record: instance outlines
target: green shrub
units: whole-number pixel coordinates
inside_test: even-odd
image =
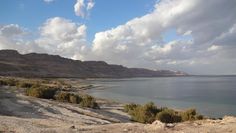
[[[189,109],[181,113],[182,122],[183,121],[188,121],[191,120],[189,121],[196,120],[196,116],[197,114],[195,109]]]
[[[37,82],[33,84],[31,88],[34,88],[45,87],[44,85],[40,84],[40,82]]]
[[[181,112],[183,111],[176,111],[171,109],[165,108],[167,107],[158,108],[154,105],[155,104],[151,102],[141,106],[143,105],[135,104],[128,104],[124,106],[124,111],[128,113],[131,117],[131,120],[136,121],[142,123],[151,123],[157,119],[164,123],[174,123],[191,120],[200,120],[204,118],[202,115],[199,115],[197,114],[195,109],[191,109]]]
[[[131,116],[131,118],[134,122],[135,121],[143,123],[150,123],[154,121],[155,121],[156,114],[160,111],[154,104],[154,103],[151,102],[144,105],[144,106],[132,104],[133,105],[127,105],[128,111],[128,112]]]
[[[69,102],[70,94],[67,92],[59,92],[54,96],[55,100],[57,100],[63,102]]]
[[[138,107],[138,104],[130,103],[132,104],[126,104],[124,107],[124,111],[128,113],[133,111],[134,109]]]
[[[182,121],[181,116],[177,113],[179,112],[175,112],[174,110],[169,109],[165,109],[163,110],[157,114],[156,118],[159,120],[164,123],[175,123],[180,122]]]
[[[55,96],[55,98],[54,96],[55,100],[61,101],[62,102],[66,102],[78,104],[82,101],[81,97],[72,93],[65,92],[61,91],[62,92],[58,92]]]
[[[0,81],[0,85],[3,86],[4,86],[8,85],[6,81],[6,80],[1,79]]]
[[[26,95],[39,98],[49,99],[53,99],[55,94],[58,89],[57,88],[42,86],[38,87],[33,87],[26,89]]]
[[[92,96],[87,95],[83,95],[82,97],[82,101],[80,102],[80,106],[85,107],[91,108],[98,109],[99,107],[95,100]]]
[[[145,110],[146,109],[150,112],[154,114],[158,113],[159,111],[160,113],[160,109],[157,108],[153,102],[150,102],[144,105]]]
[[[8,85],[11,86],[16,86],[18,81],[14,79],[8,79],[6,80]]]
[[[26,88],[26,93],[24,93],[28,96],[37,97],[38,98],[42,96],[42,92],[41,89],[37,88],[28,88],[27,90]]]
[[[154,121],[155,119],[155,114],[151,112],[146,108],[144,108],[141,106],[137,107],[132,113],[131,111],[132,116],[131,119],[138,122],[145,123],[150,123]]]
[[[69,98],[69,102],[72,103],[79,104],[82,100],[82,98],[77,95],[70,95]]]
[[[163,111],[157,114],[157,119],[164,123],[173,123],[172,115],[174,115],[170,112],[166,111]]]
[[[19,82],[18,81],[12,78],[4,78],[6,79],[1,79],[0,81],[0,85],[14,86],[17,86],[15,85]]]
[[[34,84],[35,83],[23,82],[18,82],[17,87],[24,88],[31,88]]]
[[[197,120],[203,120],[204,118],[204,116],[202,115],[196,115],[195,118]]]

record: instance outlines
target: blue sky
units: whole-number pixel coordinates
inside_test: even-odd
[[[17,50],[21,53],[37,52],[57,55],[78,60],[102,60],[112,64],[118,64],[130,67],[139,67],[153,69],[167,69],[184,71],[193,74],[236,74],[236,13],[236,0],[208,0],[207,2],[204,0],[0,0],[0,49],[13,49]]]
[[[43,24],[45,20],[54,17],[62,17],[73,21],[80,24],[86,24],[88,28],[87,33],[88,34],[87,39],[91,42],[94,38],[95,33],[109,29],[125,23],[129,20],[138,17],[145,15],[153,10],[153,5],[158,1],[154,0],[97,0],[95,5],[88,18],[84,19],[80,17],[75,15],[73,7],[77,0],[56,0],[52,2],[47,3],[42,0],[1,0],[0,9],[0,14],[1,18],[0,23],[3,24],[17,24],[30,30],[33,32],[37,30],[37,28]]]

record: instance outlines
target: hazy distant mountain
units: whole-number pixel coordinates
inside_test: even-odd
[[[167,70],[160,70],[156,71],[140,68],[128,68],[121,65],[117,65],[109,64],[103,61],[86,61],[74,60],[61,57],[57,55],[53,55],[33,53],[23,55],[14,50],[0,50],[0,75],[5,76],[11,76],[34,77],[67,77],[90,78],[114,78],[137,77],[150,77],[173,76],[181,76],[186,75],[186,73]]]

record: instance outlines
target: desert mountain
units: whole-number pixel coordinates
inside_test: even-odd
[[[86,61],[74,60],[61,57],[57,55],[53,55],[34,53],[25,54],[21,54],[14,50],[0,50],[0,76],[9,76],[32,77],[64,77],[87,78],[115,78],[138,77],[150,77],[173,76],[183,76],[187,74],[179,71],[161,70],[156,71],[147,69],[139,68],[128,68],[121,65],[117,65],[109,64],[103,61]]]

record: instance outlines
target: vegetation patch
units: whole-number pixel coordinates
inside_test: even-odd
[[[27,82],[21,81],[23,82],[18,82],[17,85],[17,87],[22,88],[30,88],[36,84],[34,83]]]
[[[6,86],[7,84],[7,82],[5,80],[1,79],[0,82],[1,87],[2,86]]]
[[[129,113],[131,116],[131,120],[143,123],[153,123],[151,122],[155,121],[155,117],[158,112],[160,112],[160,110],[155,106],[153,102],[149,102],[151,103],[148,103],[142,106],[142,105],[135,104],[131,104],[125,105],[125,111]]]
[[[1,79],[0,80],[0,85],[11,86],[17,86],[19,88],[30,88],[34,85],[37,84],[31,81],[24,80],[20,80],[13,78],[3,78]]]
[[[73,103],[78,104],[82,107],[92,108],[97,109],[99,108],[98,104],[96,102],[95,98],[91,97],[93,96],[87,95],[77,95],[72,93],[61,91],[59,92],[54,96],[55,100],[63,102]]]
[[[188,109],[188,110],[181,112],[180,112],[182,120],[183,121],[188,121],[199,120],[203,119],[203,116],[199,114],[198,115],[195,109]]]
[[[11,86],[16,86],[18,82],[17,80],[10,78],[6,78],[4,79],[0,79],[0,85]]]
[[[56,93],[58,89],[58,88],[43,86],[37,87],[33,86],[30,88],[26,89],[26,95],[29,96],[40,98],[49,99],[53,99],[55,94],[56,94]]]
[[[131,115],[131,120],[142,123],[151,123],[156,120],[159,120],[164,123],[175,123],[179,122],[196,120],[200,120],[204,118],[202,115],[197,114],[196,110],[194,109],[189,109],[185,111],[176,111],[172,109],[164,108],[157,108],[157,106],[153,105],[155,104],[151,102],[144,105],[134,104],[128,104],[124,106],[124,111]]]
[[[82,97],[82,101],[80,102],[80,106],[85,107],[96,109],[99,109],[99,107],[95,99],[96,98],[91,97],[93,96],[87,95],[83,95]]]
[[[79,95],[74,95],[76,94],[60,91],[62,92],[59,92],[54,96],[55,100],[63,102],[73,103],[78,104],[80,103],[82,99]]]
[[[80,95],[76,94],[66,91],[61,91],[64,90],[66,88],[71,88],[72,86],[62,80],[51,80],[47,79],[41,80],[32,80],[34,81],[29,80],[25,80],[10,78],[0,78],[0,85],[3,86],[16,86],[19,88],[23,88],[25,89],[25,93],[28,97],[29,96],[46,99],[53,99],[62,102],[66,102],[70,103],[79,104],[79,106],[84,107],[90,108],[99,109],[99,106],[96,101],[95,98],[89,95]]]
[[[182,120],[181,116],[178,114],[180,113],[171,109],[165,109],[160,112],[156,114],[156,119],[159,120],[164,123],[174,123],[181,122]]]

